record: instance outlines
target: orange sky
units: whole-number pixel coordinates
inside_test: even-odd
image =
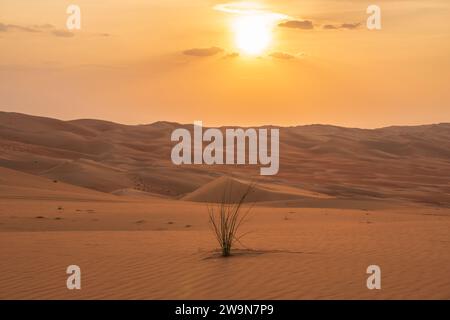
[[[282,14],[289,21],[307,21],[312,28],[291,28],[278,26],[286,20],[274,21],[269,46],[257,55],[249,56],[237,45],[235,25],[238,14],[216,9],[220,1],[144,0],[75,0],[71,1],[51,0],[34,1],[24,0],[1,0],[0,5],[0,110],[21,112],[65,119],[84,118],[97,118],[132,124],[164,120],[190,123],[200,119],[207,125],[251,125],[268,124],[289,125],[319,123],[359,127],[377,127],[395,124],[414,124],[450,122],[450,2],[446,0],[351,1],[307,0],[254,1],[265,14]],[[69,34],[65,27],[67,6],[72,3],[81,6],[82,29]],[[369,31],[365,26],[368,4],[378,4],[382,10],[382,31]],[[353,25],[363,23],[355,28],[341,28],[343,24]],[[325,29],[324,25],[334,25],[336,29]]]

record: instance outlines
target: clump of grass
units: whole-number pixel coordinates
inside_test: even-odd
[[[255,188],[254,184],[250,184],[246,190],[240,195],[236,202],[232,201],[231,196],[233,191],[231,186],[224,191],[224,194],[220,202],[216,205],[208,206],[209,218],[214,233],[222,251],[222,256],[226,257],[230,256],[234,243],[239,241],[246,234],[238,235],[238,232],[243,223],[245,223],[252,206],[251,204],[246,210],[243,210],[245,201]]]

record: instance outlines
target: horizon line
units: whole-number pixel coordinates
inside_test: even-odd
[[[364,130],[376,130],[399,127],[420,127],[427,126],[446,125],[450,125],[450,122],[444,122],[419,124],[403,125],[395,124],[378,127],[368,128],[341,125],[325,123],[313,123],[305,124],[287,125],[265,124],[249,126],[245,125],[236,125],[226,124],[218,126],[204,126],[204,128],[227,128],[231,127],[246,128],[251,128],[253,127],[258,128],[265,127],[288,128],[315,126],[320,126],[340,128]],[[95,118],[85,118],[63,119],[57,117],[53,117],[45,115],[40,115],[11,111],[6,111],[0,110],[0,114],[14,114],[24,116],[39,118],[56,120],[64,122],[87,121],[94,121],[105,122],[117,125],[126,126],[149,126],[163,123],[182,126],[194,126],[194,121],[191,123],[183,123],[175,121],[163,120],[159,120],[147,123],[127,124],[105,119]],[[198,122],[203,120],[194,120]]]

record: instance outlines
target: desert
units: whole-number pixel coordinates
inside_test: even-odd
[[[166,122],[133,126],[98,120],[64,121],[15,113],[0,112],[0,299],[450,299],[450,188],[448,176],[450,169],[450,124],[373,129],[359,129],[317,125],[280,128],[280,170],[278,175],[269,177],[260,176],[258,166],[175,166],[171,161],[171,133],[175,128],[192,126]],[[240,231],[245,235],[235,246],[230,257],[222,257],[208,218],[208,206],[219,203],[224,190],[231,188],[230,199],[238,197],[251,181],[257,183],[245,206],[251,206],[249,218]],[[66,268],[70,265],[80,265],[82,290],[66,289]],[[382,271],[381,290],[368,290],[366,268],[371,265],[379,265]]]

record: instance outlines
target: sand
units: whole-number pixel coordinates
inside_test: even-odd
[[[450,299],[450,215],[442,210],[426,208],[379,210],[374,211],[306,208],[294,209],[254,207],[251,219],[241,231],[250,231],[232,258],[220,258],[217,252],[218,246],[209,227],[205,205],[193,203],[183,203],[170,200],[117,202],[4,200],[0,215],[0,299],[343,299]],[[82,289],[78,291],[67,291],[65,269],[72,264],[80,265],[82,272]],[[382,270],[382,290],[369,291],[366,287],[366,267],[372,264],[378,264]]]
[[[348,129],[329,126],[313,126],[286,128],[282,131],[282,154],[280,175],[259,180],[250,202],[254,204],[249,221],[242,228],[241,233],[248,233],[236,247],[232,257],[222,259],[208,221],[207,202],[214,202],[229,184],[239,191],[256,178],[254,167],[173,167],[166,156],[171,151],[166,136],[176,124],[164,122],[140,126],[129,126],[94,120],[64,121],[0,112],[0,299],[435,299],[450,299],[450,240],[449,125],[386,128],[374,130]],[[73,264],[80,265],[82,273],[82,289],[70,291],[66,288],[66,267]],[[382,290],[368,290],[366,268],[374,263],[382,269]]]

